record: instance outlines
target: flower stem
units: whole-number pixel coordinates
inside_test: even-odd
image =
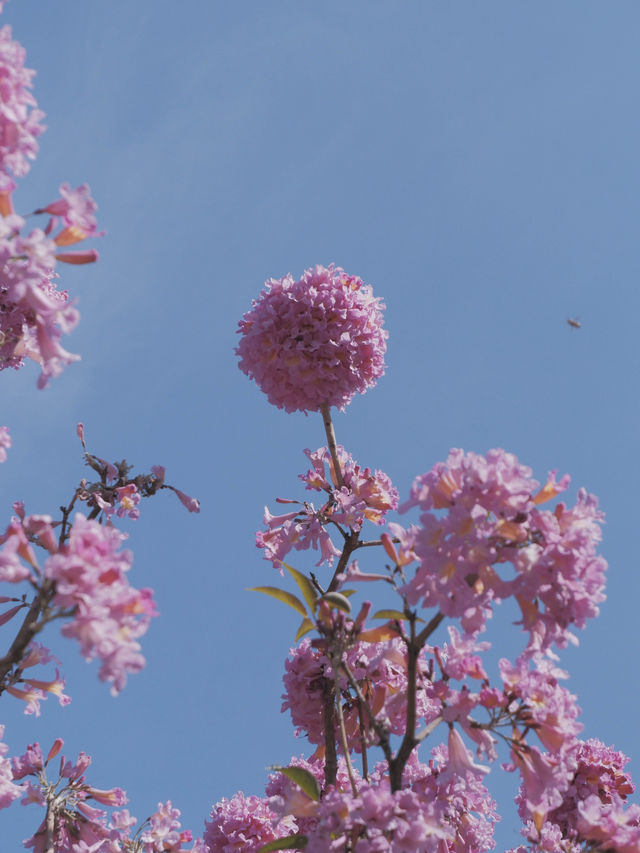
[[[323,403],[320,410],[322,415],[328,446],[333,463],[337,487],[340,489],[344,484],[337,451],[337,446],[335,433],[330,413],[330,407],[328,403]]]

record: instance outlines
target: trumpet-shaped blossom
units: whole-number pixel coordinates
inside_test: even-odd
[[[240,369],[257,383],[272,404],[287,411],[318,411],[324,403],[343,410],[356,393],[363,393],[383,375],[387,333],[383,328],[383,303],[361,279],[332,265],[327,268],[318,266],[306,270],[299,281],[288,275],[281,279],[271,279],[239,324],[240,342],[236,350]]]
[[[86,183],[72,190],[68,183],[63,183],[60,187],[60,198],[45,207],[34,212],[38,214],[45,213],[61,217],[67,230],[64,238],[57,237],[57,245],[67,245],[90,236],[100,236],[97,231],[97,224],[95,213],[97,206],[91,195],[90,187]],[[75,235],[71,229],[78,229]]]

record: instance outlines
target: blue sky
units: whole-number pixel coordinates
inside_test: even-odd
[[[640,115],[637,111],[639,8],[635,2],[544,4],[361,0],[222,3],[217,0],[111,2],[12,0],[3,13],[37,73],[35,94],[48,119],[39,156],[15,197],[20,212],[51,202],[61,182],[90,182],[105,230],[98,266],[64,270],[64,284],[78,301],[82,323],[65,343],[83,358],[44,392],[36,391],[36,367],[4,372],[0,421],[10,426],[15,444],[2,470],[5,518],[18,498],[33,512],[54,512],[85,474],[74,424],[83,420],[90,449],[104,458],[127,459],[141,469],[164,463],[169,481],[202,500],[201,516],[188,515],[167,492],[145,504],[141,522],[130,527],[134,585],[154,587],[161,615],[144,640],[147,668],[114,700],[71,644],[51,632],[48,643],[63,659],[72,706],[61,710],[49,702],[40,719],[23,718],[15,702],[5,706],[6,739],[13,750],[62,735],[70,754],[84,749],[94,757],[94,784],[125,787],[141,820],[168,797],[183,811],[184,824],[198,832],[213,802],[236,791],[262,793],[267,766],[309,751],[279,711],[284,656],[292,643],[297,617],[244,589],[278,580],[253,544],[264,506],[278,496],[301,497],[296,475],[305,469],[302,451],[324,443],[320,418],[281,413],[236,369],[236,324],[267,278],[334,262],[370,283],[387,304],[388,369],[378,386],[335,418],[338,437],[361,464],[385,470],[405,497],[413,479],[457,446],[477,452],[504,446],[532,468],[540,481],[555,467],[598,496],[607,515],[602,552],[609,562],[608,600],[575,649],[562,656],[584,714],[585,736],[597,736],[629,754],[639,779],[640,735],[635,719],[638,676],[638,393]],[[14,807],[2,817],[17,840],[34,831],[36,811]],[[492,639],[507,655],[517,641],[508,616],[496,619]],[[496,849],[516,844],[518,826],[507,802]],[[566,321],[575,315],[583,326],[573,332]]]

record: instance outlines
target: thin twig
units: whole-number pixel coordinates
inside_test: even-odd
[[[332,667],[334,671],[334,692],[336,704],[336,711],[342,749],[354,798],[358,796],[357,787],[350,758],[341,700],[340,695],[340,670],[339,666],[341,654],[331,658]]]
[[[361,747],[361,752],[362,774],[364,781],[369,782],[368,765],[368,760],[366,740],[366,735],[363,717],[363,707],[358,699],[358,718]]]
[[[325,746],[325,787],[334,786],[336,782],[337,774],[337,757],[335,739],[334,713],[335,695],[333,684],[329,679],[324,679],[323,712],[323,722]]]
[[[429,622],[416,638],[416,642],[422,647],[431,634],[437,629],[444,619],[445,615],[439,611]]]
[[[392,754],[389,742],[389,735],[385,726],[378,721],[370,706],[348,666],[343,660],[340,665],[357,697],[361,707],[364,707],[369,717],[372,726],[378,737],[380,746],[388,763],[392,760]]]
[[[443,720],[442,716],[440,715],[433,720],[429,724],[416,735],[415,739],[419,744],[428,737]]]

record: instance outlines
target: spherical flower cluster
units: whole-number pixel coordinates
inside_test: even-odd
[[[206,822],[204,840],[209,849],[209,853],[227,853],[236,852],[251,853],[258,850],[264,845],[273,840],[295,834],[296,830],[295,820],[288,816],[282,817],[274,812],[265,800],[254,795],[246,797],[241,791],[232,797],[216,803],[211,811],[210,820]]]
[[[25,175],[29,169],[28,160],[34,159],[38,149],[36,138],[45,130],[41,122],[45,114],[38,108],[34,98],[30,91],[35,72],[24,67],[25,50],[19,43],[12,40],[11,27],[3,26],[0,30],[0,192],[10,190],[13,183],[7,172],[11,172],[18,177]]]
[[[384,304],[362,280],[332,265],[327,268],[320,266],[308,269],[297,282],[290,274],[281,279],[271,279],[239,324],[240,343],[236,350],[240,358],[239,368],[257,383],[272,404],[287,411],[318,411],[325,403],[343,410],[356,393],[363,393],[383,375],[387,333],[382,326]]]
[[[397,638],[384,643],[358,642],[344,653],[344,659],[378,720],[387,726],[390,732],[400,735],[406,722],[406,692],[407,688],[406,653],[403,641]],[[285,688],[282,711],[289,710],[297,735],[305,734],[312,744],[324,744],[323,695],[326,684],[333,682],[333,670],[327,656],[304,639],[297,648],[290,650],[290,656],[285,663],[286,670],[283,680]],[[359,753],[362,748],[359,707],[356,697],[349,698],[350,687],[345,675],[341,672],[340,683],[343,699],[343,712],[348,746]],[[428,679],[419,678],[416,703],[418,715],[428,721],[436,717],[440,710],[440,702],[432,698]],[[367,743],[375,742],[374,731],[364,713],[362,722]]]
[[[554,471],[543,488],[532,478],[530,469],[519,464],[513,455],[494,449],[484,457],[454,449],[445,463],[441,463],[415,481],[410,499],[402,509],[419,506],[421,527],[413,532],[413,549],[421,564],[403,590],[412,604],[421,601],[425,607],[438,607],[447,616],[460,618],[464,631],[472,633],[482,630],[494,602],[514,595],[521,609],[523,627],[530,635],[528,650],[532,654],[546,651],[554,643],[562,647],[573,640],[569,626],[583,627],[587,619],[597,615],[603,593],[606,562],[596,554],[602,516],[595,498],[580,489],[575,507],[569,509],[560,502],[553,511],[539,509],[540,504],[554,497],[568,485],[567,476],[556,483]],[[515,569],[503,578],[495,568],[508,563]]]
[[[147,631],[151,618],[156,615],[151,589],[137,590],[129,585],[126,574],[131,565],[132,557],[130,551],[119,551],[124,535],[112,527],[102,526],[78,513],[74,520],[68,541],[59,551],[48,558],[44,567],[45,576],[56,582],[56,594],[53,601],[54,606],[74,609],[73,618],[63,626],[62,633],[79,641],[82,653],[88,661],[97,657],[103,662],[98,674],[101,680],[112,682],[112,692],[117,693],[125,686],[127,673],[140,671],[145,664],[137,639]]]

